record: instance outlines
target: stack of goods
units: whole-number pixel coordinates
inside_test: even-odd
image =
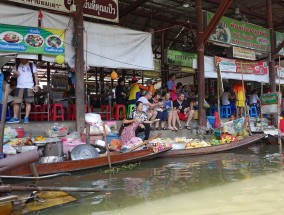
[[[220,136],[220,140],[219,140],[215,137],[212,138],[211,144],[212,146],[217,145],[224,144],[240,140],[244,139],[249,136],[249,135],[248,131],[244,129],[244,130],[238,132],[233,134],[229,134],[227,133],[223,134]]]
[[[46,132],[46,136],[51,137],[62,137],[67,135],[68,133],[68,129],[64,124],[54,123],[54,124],[51,129],[50,129],[46,131],[44,132]]]

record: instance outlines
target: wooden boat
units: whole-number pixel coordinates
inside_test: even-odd
[[[100,157],[82,160],[72,160],[60,162],[52,163],[47,163],[35,164],[36,170],[39,175],[54,174],[54,173],[69,172],[84,170],[89,169],[106,166],[108,165],[108,160],[107,156],[102,156],[104,157]],[[139,161],[152,159],[167,151],[172,148],[167,148],[162,151],[154,153],[152,148],[148,148],[146,149],[124,153],[117,152],[111,153],[110,158],[112,164],[121,164],[135,162]],[[25,165],[27,166],[22,166],[12,170],[7,171],[2,173],[2,175],[15,176],[27,176],[32,175],[32,171],[29,165]]]
[[[240,148],[248,146],[253,143],[259,141],[265,137],[267,135],[263,134],[255,134],[244,139],[225,144],[218,145],[214,146],[202,147],[197,148],[185,149],[171,150],[159,155],[159,157],[170,157],[189,156],[200,155],[204,154],[208,154],[227,151]]]

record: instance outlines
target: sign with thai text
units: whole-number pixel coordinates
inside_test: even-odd
[[[230,59],[219,57],[215,57],[216,64],[222,73],[223,72],[228,72],[237,73],[250,74],[261,75],[268,74],[268,66],[267,62],[261,61],[257,62],[251,61],[242,60]]]
[[[64,41],[65,31],[60,29],[40,28],[20,26],[8,25],[0,24],[0,51],[4,51],[22,53],[42,54],[49,55],[64,55],[65,50],[64,45]]]
[[[284,34],[280,32],[275,32],[276,42],[276,48],[284,39]],[[283,48],[277,53],[280,55],[284,55],[284,48]]]
[[[256,56],[255,51],[252,50],[239,47],[235,47],[234,45],[233,50],[233,56],[234,58],[238,58],[250,60],[256,60]]]
[[[197,54],[173,50],[167,50],[167,63],[172,65],[188,67],[195,68],[195,66],[197,59]]]
[[[84,16],[88,16],[89,17],[118,23],[119,21],[118,8],[118,0],[84,0],[84,4],[83,9]],[[23,4],[25,4],[42,8],[64,12],[70,12],[72,6],[74,1],[72,0],[18,0],[8,0],[11,1]]]
[[[261,102],[261,113],[264,114],[277,113],[278,109],[278,101],[279,97],[278,93],[269,93],[267,94],[263,94],[260,96]]]
[[[270,52],[270,34],[268,29],[253,24],[247,23],[229,18],[223,16],[220,21],[214,30],[209,39],[209,40],[217,42],[222,43],[238,46],[242,47],[261,51],[266,52]],[[208,25],[214,14],[215,13],[207,12],[207,23]]]

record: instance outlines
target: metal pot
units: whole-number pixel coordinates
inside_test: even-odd
[[[63,156],[63,143],[60,139],[59,141],[53,142],[47,142],[45,145],[43,152],[44,157],[54,156],[58,156],[59,157]]]
[[[46,157],[41,157],[39,161],[41,163],[49,163],[62,162],[64,161],[64,157],[54,156],[48,156]]]

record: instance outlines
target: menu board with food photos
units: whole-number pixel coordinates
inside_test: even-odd
[[[22,53],[42,54],[47,55],[63,55],[65,51],[64,44],[65,31],[60,29],[42,28],[8,25],[0,24],[0,51],[4,51]]]

